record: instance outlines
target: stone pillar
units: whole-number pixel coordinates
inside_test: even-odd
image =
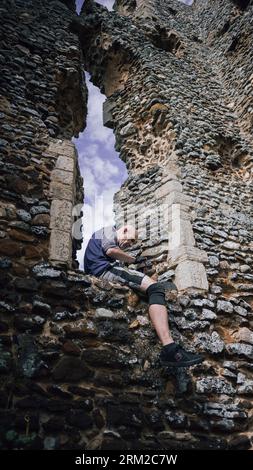
[[[50,195],[52,199],[50,215],[50,225],[51,233],[50,237],[49,258],[53,265],[71,267],[72,257],[72,236],[71,238],[73,219],[72,212],[75,201],[75,197],[76,165],[77,157],[74,144],[66,140],[55,140],[49,144],[48,152],[55,160],[55,167],[51,174],[50,191]]]
[[[155,192],[156,199],[160,201],[160,204],[163,208],[164,223],[169,232],[168,245],[168,262],[169,268],[175,268],[175,283],[179,291],[191,290],[204,292],[208,290],[208,282],[205,268],[203,263],[207,262],[208,258],[206,253],[195,246],[195,240],[191,222],[191,218],[190,209],[194,206],[193,202],[189,196],[183,193],[183,187],[179,179],[180,171],[176,164],[176,156],[172,156],[171,161],[164,169],[164,175],[162,184]]]

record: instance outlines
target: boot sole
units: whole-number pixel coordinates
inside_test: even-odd
[[[190,361],[184,362],[169,362],[160,360],[160,362],[163,366],[172,367],[188,367],[193,365],[198,364],[204,361],[204,358],[197,358],[199,359],[194,359]]]

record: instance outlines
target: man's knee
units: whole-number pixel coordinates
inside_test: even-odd
[[[158,282],[154,282],[147,288],[147,292],[149,303],[149,305],[157,304],[166,306],[165,295],[165,290],[162,284]]]
[[[141,285],[140,287],[143,292],[146,292],[150,285],[154,284],[157,282],[155,281],[151,278],[149,276],[145,275],[142,280]]]

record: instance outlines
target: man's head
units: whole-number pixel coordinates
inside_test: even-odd
[[[138,234],[136,229],[131,225],[124,225],[117,230],[117,237],[120,248],[125,248],[129,247],[134,244],[137,240],[138,238]]]

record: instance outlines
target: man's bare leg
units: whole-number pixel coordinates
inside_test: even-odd
[[[153,304],[149,306],[149,315],[152,323],[161,342],[163,346],[170,344],[174,342],[169,329],[168,318],[167,308],[165,306],[158,304]],[[145,292],[150,285],[156,282],[149,277],[145,276],[142,281],[141,286],[140,285],[141,290]]]
[[[145,292],[148,288],[149,304],[149,314],[154,327],[159,338],[163,346],[159,357],[161,365],[172,367],[187,367],[201,363],[204,359],[202,355],[197,354],[187,351],[180,345],[174,342],[171,336],[168,323],[168,316],[166,307],[164,304],[164,292],[160,285],[148,276],[145,276],[142,281],[141,286],[141,290]],[[157,284],[153,289],[152,284],[153,284]],[[161,302],[156,304],[155,301]]]

